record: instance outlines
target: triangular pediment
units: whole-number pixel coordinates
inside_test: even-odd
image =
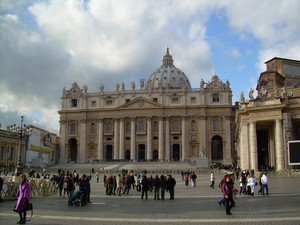
[[[149,108],[163,108],[163,105],[160,104],[152,101],[143,97],[139,97],[135,99],[134,99],[127,103],[120,106],[119,109],[136,109],[140,108],[140,109],[144,108],[148,109]]]

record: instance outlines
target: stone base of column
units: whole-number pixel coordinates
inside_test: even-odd
[[[196,167],[199,168],[208,168],[208,158],[204,157],[200,158],[196,158]]]

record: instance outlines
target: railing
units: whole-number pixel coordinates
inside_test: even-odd
[[[44,179],[34,178],[30,178],[28,181],[30,185],[30,197],[47,196],[55,194],[56,194],[57,189],[56,188],[56,182],[50,180]],[[19,184],[19,183],[11,181],[11,178],[5,177],[4,180],[3,188],[1,192],[1,195],[4,200],[13,200],[16,198],[15,196],[18,190]]]

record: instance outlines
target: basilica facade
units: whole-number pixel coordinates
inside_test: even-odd
[[[192,88],[188,78],[182,71],[174,66],[172,57],[168,49],[162,60],[162,65],[151,74],[146,82],[142,80],[137,84],[132,81],[130,89],[126,89],[124,82],[117,83],[114,91],[104,91],[104,85],[101,84],[97,93],[89,93],[86,85],[81,89],[75,81],[69,90],[64,88],[61,99],[60,122],[60,162],[91,162],[114,161],[170,161],[193,162],[198,158],[207,158],[209,163],[218,162],[225,164],[232,164],[234,116],[232,102],[232,93],[229,81],[223,83],[217,75],[212,76],[211,80],[207,82],[199,78],[199,88]]]

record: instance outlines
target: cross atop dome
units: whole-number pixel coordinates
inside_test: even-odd
[[[167,65],[173,66],[173,61],[172,57],[169,53],[169,49],[167,46],[167,51],[165,56],[163,58],[163,62],[162,60],[163,64],[164,65],[169,66]]]

